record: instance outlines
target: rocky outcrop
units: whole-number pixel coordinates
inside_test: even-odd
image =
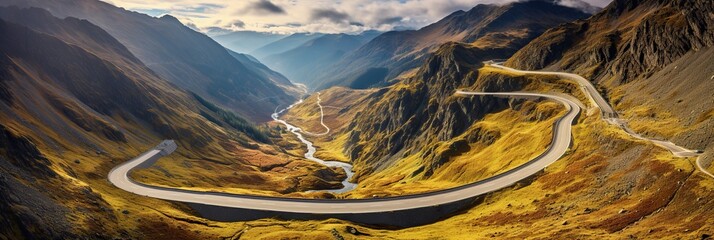
[[[68,212],[67,208],[56,203],[52,199],[36,189],[29,187],[10,177],[4,175],[0,175],[0,217],[0,237],[11,239],[31,239],[40,236],[55,239],[80,238],[71,232],[71,225],[65,216]]]
[[[28,138],[15,135],[4,126],[0,124],[0,157],[6,158],[15,166],[26,171],[35,173],[37,177],[45,178],[57,176],[56,174],[50,167],[51,164],[47,158],[43,156],[34,144]]]
[[[449,150],[439,152],[434,149],[425,148],[431,143],[448,140],[462,134],[476,121],[482,118],[485,114],[502,110],[509,107],[508,99],[486,97],[468,98],[453,97],[457,89],[473,85],[478,77],[478,68],[482,67],[482,61],[503,56],[503,52],[498,50],[485,50],[458,43],[450,43],[442,46],[420,69],[415,77],[394,86],[382,96],[380,101],[352,122],[350,129],[354,129],[347,144],[347,151],[354,161],[360,176],[368,175],[375,170],[390,166],[394,160],[406,155],[422,152],[424,168],[420,169],[418,174],[422,172],[428,177],[437,168],[450,158],[468,149],[469,141],[458,141],[453,143]],[[493,141],[498,135],[492,135],[488,137],[468,139],[475,141]],[[385,146],[377,149],[371,146]]]
[[[714,121],[706,114],[714,109],[713,95],[711,55],[714,44],[714,4],[709,0],[690,0],[686,1],[664,0],[615,0],[601,12],[586,20],[573,22],[551,29],[521,49],[505,63],[516,68],[534,70],[548,68],[577,73],[593,81],[618,112],[626,112],[636,107],[650,111],[650,117],[634,116],[632,120],[653,119],[653,122],[678,122],[663,128],[682,128],[686,130],[675,133],[654,126],[640,132],[653,138],[670,139],[689,148],[704,149],[710,145],[711,127]],[[661,118],[670,115],[669,119]]]
[[[714,8],[710,1],[704,0],[682,1],[660,0],[642,0],[636,1],[616,0],[601,12],[587,20],[570,23],[551,29],[517,52],[506,64],[517,68],[534,70],[556,65],[565,70],[575,71],[588,77],[605,80],[615,80],[607,84],[613,87],[640,78],[647,78],[690,51],[694,51],[714,45],[714,21],[712,15]]]

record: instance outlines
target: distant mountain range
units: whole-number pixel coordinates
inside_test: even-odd
[[[211,37],[225,47],[237,52],[242,53],[250,53],[271,43],[282,39],[288,36],[284,34],[280,34],[250,31],[236,31],[228,33],[212,36]]]
[[[318,33],[296,33],[267,44],[249,53],[259,59],[265,59],[265,57],[273,55],[278,54],[291,50],[300,46],[311,40],[324,36],[326,34]]]
[[[291,80],[312,87],[321,83],[315,77],[315,73],[324,71],[344,56],[365,44],[382,33],[377,31],[367,31],[357,34],[334,34],[312,33],[297,33],[286,36],[278,34],[253,32],[249,31],[240,31],[211,37],[227,48],[240,53],[249,54],[272,69],[284,75]]]
[[[263,57],[262,61],[271,68],[286,75],[291,80],[311,86],[313,86],[319,83],[315,77],[316,73],[325,71],[327,66],[330,66],[340,59],[346,54],[358,48],[364,44],[370,41],[381,33],[376,31],[366,31],[357,35],[345,34],[326,34],[312,38],[307,41],[288,50]],[[282,46],[298,42],[295,38],[303,40],[313,36],[298,37],[303,35],[288,38],[289,41],[280,41],[270,45],[274,47],[279,44]]]
[[[305,84],[312,89],[323,89],[336,85],[354,88],[363,88],[388,85],[390,80],[418,66],[442,44],[451,41],[466,42],[482,48],[500,49],[512,53],[549,28],[566,22],[590,16],[579,9],[566,7],[550,1],[526,1],[502,6],[494,5],[479,5],[468,11],[457,11],[437,22],[418,30],[394,31],[383,33],[368,31],[357,35],[339,34],[313,34],[297,33],[275,41],[278,35],[266,33],[237,32],[213,37],[229,48],[240,52],[242,48],[271,68],[283,74],[291,80]],[[234,44],[253,45],[259,37],[265,45],[251,52],[244,47],[239,47]]]
[[[439,21],[418,30],[387,32],[348,54],[332,65],[324,67],[314,82],[319,83],[311,87],[322,89],[336,85],[358,88],[387,85],[391,79],[395,78],[401,74],[418,66],[442,44],[450,41],[467,43],[480,48],[501,49],[506,57],[551,27],[578,19],[590,16],[578,9],[567,7],[546,1],[527,1],[502,5],[478,5],[468,11],[457,11]]]

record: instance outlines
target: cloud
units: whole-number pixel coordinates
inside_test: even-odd
[[[200,31],[200,28],[198,26],[191,22],[186,22],[188,23],[184,23],[184,25],[196,31]]]
[[[130,10],[144,13],[151,16],[155,16],[154,17],[163,15],[171,13],[170,12],[170,11],[163,9],[148,8],[146,9],[140,8],[136,8],[134,9],[130,9]]]
[[[557,0],[556,3],[565,6],[578,9],[584,12],[592,14],[599,12],[601,9],[600,7],[596,7],[588,3],[581,0]]]
[[[342,33],[356,33],[368,30],[385,31],[407,29],[417,29],[435,22],[457,10],[468,10],[479,4],[506,4],[519,0],[235,0],[231,1],[219,0],[110,0],[119,6],[155,16],[170,14],[177,17],[183,23],[191,22],[203,31],[216,30],[214,27],[230,30],[248,30],[252,31],[289,33],[302,32]],[[575,0],[550,0],[568,6],[594,11],[579,1]],[[613,0],[581,0],[582,2],[601,8]]]
[[[216,13],[218,9],[221,9],[225,7],[224,5],[217,4],[203,3],[199,3],[201,4],[191,5],[179,5],[176,9],[172,9],[180,12],[201,13]]]
[[[234,20],[233,22],[228,25],[228,27],[239,28],[243,28],[245,27],[245,23],[243,21],[239,20]]]
[[[225,34],[233,32],[232,30],[219,27],[209,27],[202,29],[208,36],[216,36]]]
[[[394,16],[396,17],[391,17],[380,19],[378,20],[378,24],[382,25],[383,24],[394,24],[399,22],[403,20],[404,18],[400,16]]]
[[[265,14],[286,14],[286,11],[281,7],[275,4],[268,0],[259,0],[259,1],[251,3],[245,8],[240,11],[240,13]]]
[[[348,14],[340,12],[334,9],[314,9],[311,14],[310,19],[314,21],[315,20],[322,20],[324,19],[334,23],[342,23],[348,20],[350,17]]]

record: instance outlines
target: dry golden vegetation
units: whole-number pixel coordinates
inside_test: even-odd
[[[714,180],[696,172],[693,164],[694,158],[675,158],[669,152],[650,143],[633,138],[618,128],[603,121],[598,114],[583,114],[573,129],[574,143],[567,154],[535,178],[489,195],[479,204],[459,214],[433,224],[393,231],[358,227],[360,231],[371,235],[359,238],[433,239],[498,238],[550,238],[554,237],[579,238],[618,238],[630,237],[653,238],[696,238],[713,234],[714,221],[707,217],[707,210],[714,206]],[[499,157],[500,161],[491,161],[485,167],[474,155],[496,156],[505,147],[502,142],[453,158],[443,169],[443,174],[435,173],[431,179],[418,181],[404,181],[398,170],[410,168],[409,162],[418,163],[418,157],[408,156],[392,169],[386,169],[359,182],[364,188],[355,189],[352,194],[363,196],[401,194],[412,191],[424,191],[445,186],[454,186],[469,173],[481,173],[490,166],[509,165],[503,161],[515,158]],[[506,129],[517,129],[527,135],[549,132],[550,126],[547,122],[522,122],[523,114],[512,110],[487,115],[482,121],[474,124],[467,133],[479,128],[500,132]],[[571,82],[545,77],[510,75],[510,81],[523,82],[525,91],[558,92],[570,94],[592,109],[584,94]],[[296,234],[303,229],[328,232],[333,228],[345,236],[350,236],[344,229],[349,224],[338,221],[310,222],[302,224],[270,225],[262,228],[271,231]],[[530,103],[541,110],[558,111],[559,107],[554,102]],[[530,145],[515,141],[511,147],[533,149],[548,142],[535,142]],[[485,67],[480,70],[482,75],[501,74],[497,69]],[[483,77],[492,81],[504,81],[498,78]],[[410,186],[411,190],[403,190],[400,185]]]
[[[43,62],[64,70],[67,62],[98,63],[81,77],[70,77],[34,69],[44,59],[9,55],[0,59],[9,68],[2,76],[13,80],[0,82],[0,88],[11,89],[12,94],[0,92],[2,105],[0,140],[10,147],[17,143],[28,155],[16,154],[18,149],[0,148],[0,167],[9,177],[1,176],[0,214],[14,213],[9,229],[19,236],[18,223],[43,223],[28,228],[71,229],[56,236],[82,236],[166,239],[467,239],[501,238],[572,239],[705,239],[714,234],[714,180],[696,171],[693,158],[678,158],[647,141],[638,140],[603,120],[576,84],[556,78],[513,74],[491,67],[467,70],[478,63],[462,63],[469,53],[457,46],[440,53],[444,69],[420,69],[403,75],[404,79],[386,89],[357,91],[341,88],[324,89],[321,96],[330,135],[308,138],[316,144],[318,157],[326,160],[355,161],[349,150],[355,120],[376,107],[410,108],[408,100],[397,106],[382,102],[397,97],[416,99],[416,93],[448,92],[423,103],[463,107],[464,98],[449,95],[455,88],[489,91],[535,91],[572,96],[586,107],[573,128],[573,144],[565,156],[533,177],[483,197],[481,201],[436,223],[403,229],[363,226],[340,220],[307,221],[268,219],[231,223],[211,221],[198,216],[187,205],[135,195],[112,186],[105,178],[113,167],[140,154],[163,139],[159,136],[181,137],[182,149],[158,161],[155,167],[134,172],[131,177],[145,183],[195,190],[297,197],[331,197],[324,194],[300,193],[308,189],[337,187],[345,173],[303,159],[304,146],[285,129],[273,123],[259,127],[270,138],[264,144],[216,119],[218,113],[202,106],[186,92],[176,89],[152,74],[138,61],[105,52],[111,50],[71,48],[70,38],[51,39],[51,34],[34,34],[25,31],[4,36],[29,36],[60,52],[55,55],[70,56],[76,61]],[[691,43],[666,54],[651,53],[662,48],[651,42],[635,44],[637,40],[674,34],[685,35],[702,11],[681,12],[696,3],[702,10],[706,0],[649,2],[625,11],[608,11],[589,20],[563,25],[534,40],[535,44],[516,54],[516,58],[530,60],[518,68],[561,67],[596,79],[608,99],[637,132],[707,150],[703,156],[711,163],[714,107],[710,81],[713,51],[709,27],[697,41],[658,41],[670,44]],[[358,176],[360,188],[338,197],[352,198],[399,195],[437,190],[476,181],[513,168],[541,153],[550,142],[552,122],[564,113],[558,103],[547,101],[508,100],[506,106],[485,114],[452,139],[417,142],[408,154],[389,154],[388,163]],[[314,94],[282,118],[311,132],[320,133],[319,114]],[[501,35],[487,35],[470,44],[478,48],[507,46],[495,39],[531,39],[530,32],[504,31]],[[633,56],[609,55],[622,52],[668,57],[649,62],[646,69],[618,69],[631,66]],[[561,48],[573,48],[551,59],[563,59],[557,63],[541,61],[539,51]],[[97,90],[115,91],[126,88],[147,94],[123,95],[107,102],[97,100],[112,95]],[[108,80],[94,91],[85,91],[74,79]],[[384,148],[371,142],[388,138],[394,130],[359,142],[366,150]],[[419,170],[435,156],[447,156],[429,175]],[[355,163],[355,170],[368,169],[373,162]],[[440,80],[442,85],[425,87],[427,80]],[[455,147],[464,150],[455,155],[445,154]],[[73,92],[60,86],[79,87]],[[438,77],[417,79],[421,74]],[[361,235],[349,233],[354,226]],[[675,84],[671,79],[688,79]],[[30,214],[42,209],[42,216]],[[107,104],[89,107],[87,103]]]
[[[708,217],[708,209],[714,208],[714,180],[696,172],[691,159],[673,157],[669,152],[650,143],[632,138],[620,129],[601,120],[599,114],[582,115],[573,129],[573,145],[567,154],[536,177],[512,187],[486,196],[483,202],[454,216],[433,224],[398,230],[385,230],[356,226],[359,231],[368,235],[352,236],[345,229],[356,225],[337,220],[278,223],[262,222],[261,226],[254,225],[244,236],[270,238],[264,232],[302,238],[327,237],[334,231],[347,238],[372,239],[445,239],[524,238],[549,239],[554,237],[563,238],[698,238],[713,234],[714,220]],[[492,114],[473,127],[494,121],[512,119],[521,113],[507,112]],[[558,83],[552,79],[541,80],[530,78],[542,90],[556,90],[541,87],[547,82]],[[389,181],[399,182],[398,178],[381,177],[383,188],[392,188]],[[541,107],[554,104],[548,102],[534,105]],[[508,128],[509,123],[495,128]],[[316,235],[303,235],[306,230]],[[535,131],[540,123],[529,128]]]
[[[394,196],[439,190],[472,182],[489,177],[517,166],[541,153],[550,142],[553,121],[560,117],[561,106],[557,103],[547,102],[540,103],[526,102],[520,110],[508,110],[489,115],[482,121],[474,124],[462,135],[444,142],[439,142],[423,148],[440,152],[445,151],[456,142],[463,141],[468,138],[484,138],[484,141],[468,146],[469,150],[452,159],[428,180],[423,180],[412,175],[421,165],[422,151],[405,157],[394,165],[360,180],[360,187],[341,197],[360,198],[376,196]],[[325,136],[311,137],[318,149],[317,156],[327,160],[349,161],[349,157],[344,154],[345,145],[351,129],[346,128],[354,117],[371,103],[366,99],[373,91],[356,91],[338,87],[323,92],[321,96],[326,125],[332,129],[331,133]],[[285,115],[285,119],[308,131],[315,133],[323,132],[324,128],[320,123],[320,113],[316,103],[318,95],[313,95]]]
[[[347,139],[349,130],[346,130],[353,119],[371,103],[375,99],[373,94],[379,94],[380,90],[354,90],[342,87],[334,87],[320,92],[320,98],[322,99],[321,104],[323,106],[324,122],[330,129],[330,134],[319,136],[305,135],[314,143],[317,150],[315,156],[321,159],[336,161],[349,161],[349,157],[345,155],[343,149]],[[281,118],[296,126],[312,133],[321,133],[325,132],[325,128],[320,124],[320,110],[317,104],[317,93],[304,100],[302,104],[298,105],[291,109]]]
[[[349,197],[360,198],[375,196],[396,196],[426,192],[454,187],[484,179],[520,165],[540,154],[550,144],[553,121],[561,116],[562,107],[558,103],[548,102],[541,103],[527,102],[521,110],[527,114],[511,109],[488,115],[481,121],[474,124],[465,132],[457,138],[427,146],[423,149],[434,149],[436,153],[446,151],[457,142],[470,138],[480,138],[484,140],[468,145],[468,150],[450,159],[430,177],[426,179],[415,178],[412,174],[422,167],[421,160],[424,154],[420,152],[405,157],[392,166],[361,179],[359,188],[345,195]],[[535,121],[528,121],[529,117],[535,119],[537,115],[542,118]]]

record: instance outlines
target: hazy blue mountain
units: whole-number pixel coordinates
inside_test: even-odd
[[[346,54],[358,48],[380,34],[378,31],[367,31],[357,35],[343,34],[326,34],[317,38],[308,41],[303,44],[285,52],[274,54],[263,58],[263,63],[275,70],[282,73],[294,82],[304,83],[310,88],[314,88],[316,82],[314,80],[315,73],[324,71],[336,61],[340,59]]]
[[[385,33],[339,60],[316,77],[317,88],[325,88],[336,85],[362,88],[379,85],[384,85],[402,73],[415,68],[421,64],[441,45],[448,42],[461,42],[468,43],[483,49],[497,48],[514,52],[545,31],[549,28],[578,19],[590,16],[578,9],[563,6],[547,1],[527,1],[513,3],[505,5],[481,4],[476,6],[468,11],[457,11],[434,23],[418,30],[394,31]]]
[[[242,115],[257,121],[270,120],[269,115],[277,105],[293,102],[299,91],[291,84],[277,82],[257,70],[243,64],[235,58],[222,46],[204,34],[195,31],[185,26],[175,18],[169,15],[157,18],[123,9],[101,1],[88,0],[2,0],[0,5],[14,5],[22,7],[32,6],[46,9],[59,18],[70,17],[85,19],[102,28],[124,45],[134,55],[161,77],[183,88],[191,91],[222,106],[238,112]],[[268,97],[270,101],[264,101]]]
[[[282,34],[278,34],[262,32],[248,31],[238,31],[229,33],[215,36],[212,36],[212,38],[219,43],[227,48],[240,53],[249,53],[266,45],[286,37],[286,35]]]
[[[290,50],[299,46],[309,41],[319,37],[324,36],[324,34],[320,33],[295,33],[281,39],[268,44],[257,49],[249,53],[259,59],[262,59],[266,57],[271,55],[281,53]]]

